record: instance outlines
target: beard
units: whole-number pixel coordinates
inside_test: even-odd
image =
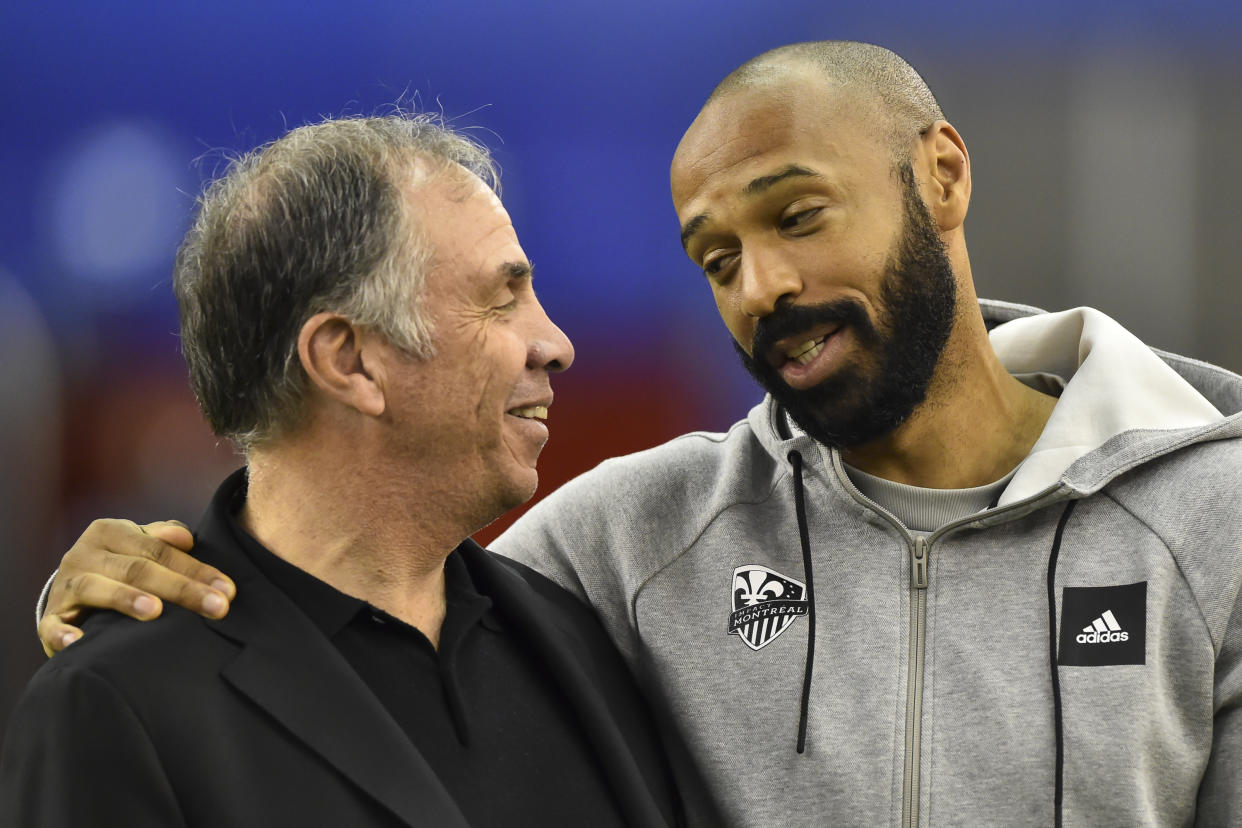
[[[909,162],[897,170],[903,187],[903,232],[885,267],[880,293],[879,320],[873,321],[860,301],[848,299],[810,306],[784,305],[757,321],[752,347],[754,358],[733,341],[745,368],[809,436],[837,450],[860,447],[895,430],[922,404],[954,324],[956,305],[956,285],[953,269],[935,225],[917,189]],[[825,322],[851,328],[860,348],[872,358],[841,366],[832,376],[812,388],[797,390],[789,386],[765,357],[780,340]]]

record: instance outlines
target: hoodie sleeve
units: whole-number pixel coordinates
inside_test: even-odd
[[[1234,597],[1234,609],[1226,627],[1217,659],[1212,753],[1199,792],[1196,823],[1203,826],[1242,825],[1242,589]]]
[[[696,432],[681,436],[661,446],[604,462],[561,487],[531,509],[490,546],[495,551],[526,564],[593,606],[616,644],[632,666],[638,668],[641,645],[635,599],[651,577],[687,551],[717,515],[739,501],[756,502],[768,499],[781,471],[753,436],[747,421],[739,422],[726,434]]]

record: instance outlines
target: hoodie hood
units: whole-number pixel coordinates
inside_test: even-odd
[[[1211,366],[1157,353],[1099,310],[1083,307],[1056,313],[1037,312],[996,325],[991,332],[992,345],[1008,372],[1035,386],[1059,388],[1059,400],[1040,437],[998,501],[1001,506],[1032,496],[1059,481],[1074,464],[1124,433],[1166,432],[1170,446],[1183,443],[1184,433],[1207,429],[1224,421],[1227,416],[1195,386],[1196,380],[1216,392],[1221,384],[1203,381],[1226,375],[1233,380],[1233,401],[1214,393],[1219,402],[1232,402],[1231,414],[1238,410],[1238,396],[1242,394],[1242,379]]]

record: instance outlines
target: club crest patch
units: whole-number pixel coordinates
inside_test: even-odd
[[[739,636],[747,646],[756,651],[767,645],[788,628],[797,617],[808,614],[805,584],[761,565],[745,565],[735,569],[732,581],[731,600],[732,611],[729,618],[728,634]]]

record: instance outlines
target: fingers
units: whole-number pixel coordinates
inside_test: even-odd
[[[183,551],[188,551],[192,549],[194,541],[193,536],[189,529],[179,521],[171,520],[145,524],[138,528],[143,532]]]
[[[161,610],[160,600],[166,600],[213,618],[224,616],[236,589],[231,580],[217,569],[201,563],[178,547],[192,548],[193,538],[183,526],[174,522],[162,522],[141,527],[127,520],[98,520],[93,522],[64,557],[58,576],[49,596],[48,611],[57,614],[84,607],[108,608],[144,620],[158,615]]]
[[[156,539],[155,544],[138,557],[116,554],[109,555],[101,559],[99,573],[119,582],[144,590],[155,596],[211,617],[221,617],[227,610],[228,601],[236,595],[236,588],[229,578],[215,568],[202,563],[187,553]]]
[[[45,653],[49,658],[59,652],[82,636],[82,630],[66,622],[75,614],[58,615],[51,613],[45,613],[38,626],[38,633]]]
[[[65,555],[48,597],[45,613],[39,624],[39,636],[48,655],[62,649],[83,633],[72,624],[85,609],[108,608],[142,621],[159,616],[164,599],[214,619],[225,615],[236,589],[231,580],[214,568],[201,563],[184,551],[193,548],[193,537],[184,526],[174,521],[154,523],[143,527],[126,520],[98,520],[93,522]]]
[[[176,554],[181,551],[187,553],[193,548],[194,538],[190,530],[180,521],[171,520],[145,524],[138,527],[141,532],[162,542],[173,549],[152,547],[149,557],[158,564],[181,574],[222,594],[229,600],[236,596],[236,588],[231,579],[215,568],[202,563],[188,554]],[[160,593],[163,597],[185,607],[177,597]]]
[[[77,620],[73,616],[88,608],[106,608],[129,616],[137,620],[152,620],[160,615],[163,608],[160,600],[147,592],[99,573],[86,572],[66,577],[62,574],[57,577],[58,582],[63,579],[64,594],[72,599],[72,609],[58,613],[50,611],[46,614],[58,614],[70,621]],[[142,559],[130,559],[138,562]]]

